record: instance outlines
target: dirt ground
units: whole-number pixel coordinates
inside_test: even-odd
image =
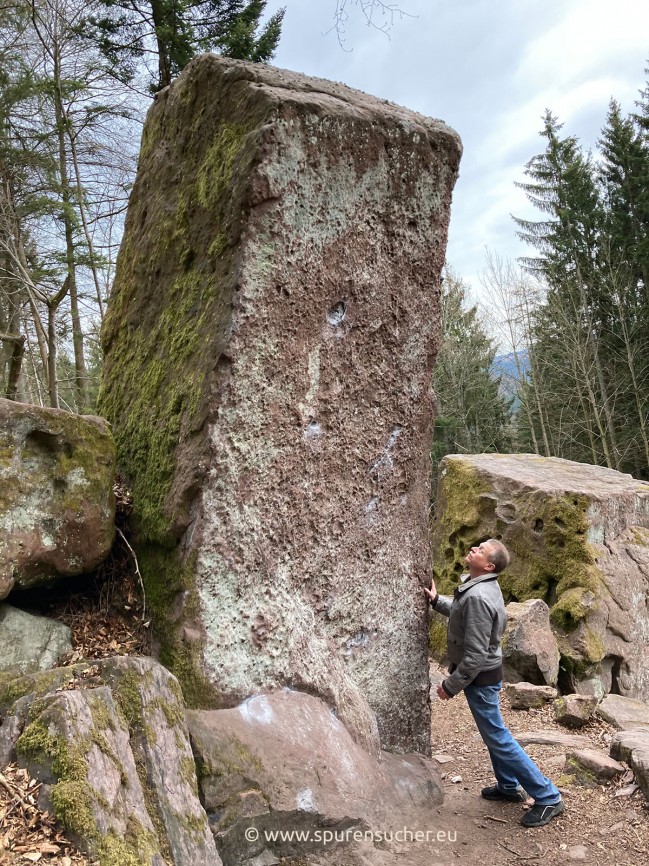
[[[431,814],[430,830],[446,832],[447,842],[431,844],[414,842],[360,847],[353,851],[340,849],[322,856],[312,855],[302,862],[311,866],[449,866],[501,866],[505,864],[524,864],[550,866],[579,863],[597,866],[649,866],[649,803],[638,789],[631,797],[615,797],[621,783],[589,788],[574,784],[560,785],[566,808],[564,813],[542,828],[526,829],[518,823],[528,805],[488,802],[480,797],[481,787],[495,783],[488,755],[478,733],[464,696],[443,703],[435,697],[432,703],[433,754],[449,756],[452,760],[440,766],[444,784],[445,802]],[[506,723],[514,734],[551,729],[564,733],[571,733],[556,723],[551,704],[541,710],[513,711],[501,691],[501,708]],[[530,745],[525,748],[545,774],[556,781],[562,776],[566,750],[557,746]],[[575,733],[588,737],[593,747],[607,754],[614,729],[603,721],[595,720]]]
[[[649,803],[639,790],[630,797],[615,797],[619,784],[590,788],[572,784],[562,789],[567,811],[543,828],[525,829],[518,823],[526,805],[488,802],[480,797],[480,788],[494,782],[486,751],[477,732],[463,695],[448,702],[432,701],[433,753],[448,756],[452,759],[440,765],[446,801],[432,812],[428,831],[443,832],[447,841],[431,843],[395,842],[340,848],[283,863],[289,866],[452,866],[459,863],[468,866],[501,866],[508,863],[553,866],[580,862],[594,866],[647,866],[649,862]],[[81,856],[49,820],[32,809],[13,810],[14,820],[23,813],[25,820],[14,822],[5,816],[10,799],[5,790],[5,802],[0,811],[0,863],[4,866],[38,861],[58,866],[86,866],[90,862]],[[551,705],[542,710],[512,711],[505,697],[501,701],[504,719],[514,733],[553,729],[566,733],[554,720]],[[566,754],[560,747],[533,745],[526,748],[546,774],[557,781],[561,775]],[[607,752],[614,730],[604,722],[594,721],[578,732],[592,740],[592,747]],[[15,774],[9,776],[12,784],[20,784]],[[11,844],[5,834],[14,836]]]

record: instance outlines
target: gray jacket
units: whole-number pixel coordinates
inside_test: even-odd
[[[503,596],[495,574],[489,573],[466,581],[457,587],[452,598],[438,596],[433,608],[436,612],[449,617],[447,632],[448,655],[451,663],[452,672],[443,684],[446,691],[454,696],[472,683],[476,676],[483,672],[496,671],[502,664],[501,638],[506,624],[506,614]]]

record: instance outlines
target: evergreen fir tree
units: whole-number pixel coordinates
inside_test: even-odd
[[[500,393],[500,380],[492,374],[492,368],[496,350],[481,324],[476,306],[467,305],[466,288],[462,281],[447,270],[442,283],[441,300],[441,339],[433,377],[433,386],[438,400],[432,452],[433,472],[433,494],[436,486],[437,468],[442,458],[448,453],[475,453],[508,451],[511,446],[510,429],[511,401]]]
[[[89,16],[85,24],[86,35],[97,42],[114,75],[126,82],[133,77],[140,62],[148,55],[155,55],[158,70],[150,85],[153,92],[168,86],[196,54],[213,49],[234,58],[263,62],[272,59],[279,41],[284,9],[279,10],[265,24],[260,25],[268,0],[131,0],[100,0],[104,13]]]

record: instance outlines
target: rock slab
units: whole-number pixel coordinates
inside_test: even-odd
[[[232,705],[264,688],[286,685],[308,691],[328,701],[360,741],[377,750],[376,724],[388,749],[429,750],[426,611],[422,586],[428,579],[429,454],[433,421],[432,367],[437,346],[439,277],[444,258],[450,203],[461,151],[458,135],[442,123],[340,85],[264,66],[208,55],[193,60],[171,87],[160,93],[149,112],[103,339],[106,354],[100,408],[114,425],[121,466],[132,483],[141,538],[140,563],[153,600],[163,650],[196,706]]]
[[[344,843],[346,830],[426,826],[433,807],[444,800],[440,777],[432,762],[420,755],[395,755],[383,752],[379,761],[360,748],[326,704],[310,695],[284,690],[251,698],[236,708],[217,711],[189,711],[188,722],[200,777],[201,795],[224,863],[241,864],[268,851],[275,856],[295,856],[308,851],[324,850],[336,840]],[[302,831],[292,839],[279,836],[271,843],[264,834],[279,831]],[[324,831],[331,833],[328,844]],[[354,841],[348,832],[346,842]]]
[[[505,693],[510,703],[511,709],[521,709],[540,708],[557,696],[557,690],[548,686],[542,686],[524,682],[509,684],[505,687]]]
[[[630,730],[640,728],[649,729],[649,704],[616,694],[607,694],[597,707],[597,714],[619,730]]]
[[[506,606],[507,623],[502,642],[504,678],[512,683],[519,680],[538,685],[556,686],[559,672],[560,652],[550,624],[548,605],[542,599],[531,599],[522,603],[512,602]]]
[[[500,537],[512,552],[512,563],[499,579],[506,598],[520,603],[540,597],[550,607],[550,622],[561,653],[561,690],[593,695],[599,699],[610,691],[641,700],[649,699],[649,616],[645,603],[649,566],[649,485],[622,473],[591,465],[533,455],[448,455],[441,465],[434,531],[435,580],[441,592],[448,592],[456,584],[469,546],[490,537]]]
[[[634,772],[636,783],[649,800],[649,730],[640,728],[620,731],[613,738],[610,748],[610,754],[613,759],[626,762]]]
[[[587,785],[593,785],[604,784],[621,775],[625,772],[625,767],[617,761],[605,754],[593,749],[571,751],[566,755],[565,773],[576,776],[578,780]]]
[[[0,672],[12,672],[16,675],[45,670],[55,667],[60,656],[72,651],[71,633],[69,628],[62,623],[40,616],[36,616],[6,604],[0,604]]]
[[[14,589],[25,589],[51,582],[61,576],[77,575],[95,569],[107,555],[113,542],[115,506],[113,488],[115,469],[115,444],[104,419],[0,399],[0,599],[4,598]]]
[[[185,708],[177,680],[153,659],[120,657],[37,673],[14,680],[4,680],[0,692],[0,710],[4,718],[0,731],[0,754],[28,768],[31,776],[41,781],[41,806],[54,814],[86,854],[102,863],[145,864],[149,866],[217,866],[221,863],[198,793],[195,765],[184,718]]]

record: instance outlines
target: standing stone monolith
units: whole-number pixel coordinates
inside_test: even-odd
[[[338,84],[210,55],[195,59],[172,86],[159,94],[148,115],[103,341],[106,354],[100,408],[113,423],[121,467],[131,481],[140,540],[139,557],[161,644],[160,659],[179,675],[190,705],[229,706],[262,689],[290,686],[328,701],[359,742],[378,749],[376,718],[384,748],[428,751],[429,717],[425,598],[420,586],[429,580],[428,508],[433,404],[431,377],[439,330],[438,300],[451,197],[461,152],[459,137],[444,124]]]

